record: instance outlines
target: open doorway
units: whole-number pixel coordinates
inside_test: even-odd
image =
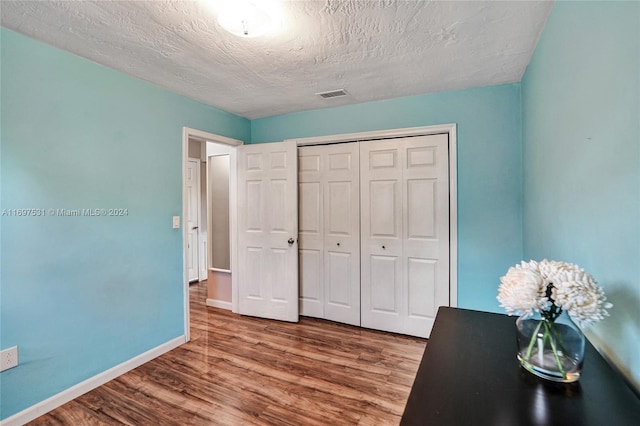
[[[190,283],[206,280],[207,276],[207,223],[206,219],[207,215],[206,194],[207,187],[206,180],[206,161],[202,154],[202,142],[190,138],[188,148],[187,169],[185,195],[187,199],[187,210],[184,216],[184,225],[187,236],[186,258],[187,278]]]
[[[236,218],[236,182],[237,178],[236,167],[236,147],[216,142],[207,141],[205,145],[206,165],[206,179],[207,231],[209,246],[207,257],[208,266],[207,285],[207,297],[206,304],[209,306],[233,310],[234,270],[232,263],[235,259],[235,238],[234,233]]]
[[[207,280],[207,305],[238,311],[233,292],[233,272],[236,268],[236,148],[243,143],[237,140],[185,127],[183,133],[183,263],[185,314],[185,336],[190,339],[189,290],[189,283]]]

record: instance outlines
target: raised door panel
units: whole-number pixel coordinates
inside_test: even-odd
[[[407,201],[407,238],[411,240],[418,240],[433,239],[437,238],[437,230],[436,223],[438,218],[436,210],[437,190],[437,181],[434,179],[411,179],[406,181]]]
[[[437,277],[437,261],[429,259],[423,259],[407,258],[407,271],[408,291],[406,296],[408,300],[408,316],[411,318],[422,319],[431,318],[435,316],[437,312],[437,307],[435,302]]]
[[[400,283],[397,279],[398,276],[397,271],[400,262],[398,257],[392,256],[383,256],[375,255],[370,257],[371,285],[371,311],[378,313],[398,315],[400,312],[398,304],[398,297]]]
[[[271,301],[279,303],[287,303],[288,291],[287,270],[289,254],[290,250],[287,248],[278,248],[272,247],[270,251],[269,261],[270,259],[269,270],[267,274],[270,278],[271,283],[270,288],[271,292],[270,297]]]
[[[322,187],[320,182],[299,182],[299,233],[301,237],[315,238],[322,238]]]
[[[239,206],[246,218],[246,231],[252,233],[262,233],[264,230],[264,210],[263,205],[264,195],[263,180],[247,180],[244,185],[248,200],[251,200],[251,204],[246,204]]]
[[[266,283],[262,278],[265,274],[264,266],[265,264],[265,250],[261,247],[253,247],[249,246],[245,248],[245,258],[247,263],[252,266],[246,270],[246,297],[255,300],[264,300],[266,296]]]
[[[327,251],[326,259],[328,272],[327,277],[327,291],[326,296],[327,304],[345,308],[350,308],[352,304],[351,301],[351,289],[349,285],[350,272],[352,265],[351,255],[347,253],[331,251]]]
[[[375,143],[379,145],[383,144],[387,146],[376,149],[374,148],[368,151],[369,163],[369,169],[373,172],[381,172],[390,171],[395,177],[399,166],[399,160],[398,158],[400,153],[399,149],[386,141]]]
[[[289,189],[289,185],[286,179],[271,179],[269,182],[269,190],[267,196],[268,203],[265,206],[269,214],[270,235],[276,243],[279,242],[278,237],[281,234],[289,235],[289,225],[288,220],[290,220],[286,213],[287,205],[286,200],[292,196],[288,193]],[[285,241],[289,238],[285,238],[281,241]]]
[[[325,183],[325,188],[327,192],[326,217],[326,232],[329,237],[351,237],[354,233],[352,224],[353,220],[353,208],[357,209],[358,200],[353,199],[353,186],[351,181],[330,182]]]
[[[323,253],[321,249],[299,249],[299,261],[300,269],[299,273],[300,289],[300,315],[320,318],[324,318],[323,281],[322,282],[323,274]]]
[[[299,182],[320,182],[322,171],[323,166],[322,161],[322,147],[311,146],[307,147],[298,147],[298,178]]]
[[[368,182],[369,204],[369,227],[367,231],[371,239],[385,239],[389,238],[396,239],[400,239],[400,227],[401,223],[399,213],[401,180],[372,180]]]
[[[358,171],[358,167],[357,143],[352,143],[350,144],[344,144],[329,146],[328,150],[333,151],[327,153],[327,169],[331,174],[332,177],[340,177],[339,173],[344,173],[343,177],[347,177],[350,178],[354,176],[352,172]]]

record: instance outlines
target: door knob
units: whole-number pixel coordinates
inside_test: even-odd
[[[289,246],[292,246],[294,244],[294,240],[293,238],[289,238],[288,241]]]
[[[337,246],[340,246],[340,243],[338,241]]]
[[[192,230],[195,230],[199,228],[198,226],[194,226],[193,228],[192,226]]]
[[[387,248],[383,245],[382,248],[383,250]]]

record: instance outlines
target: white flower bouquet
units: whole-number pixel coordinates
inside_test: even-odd
[[[523,262],[510,268],[505,276],[501,278],[497,299],[509,315],[528,313],[535,311],[541,312],[542,316],[550,318],[562,309],[566,310],[573,320],[581,324],[596,322],[608,315],[607,309],[611,308],[612,304],[607,302],[603,290],[596,282],[592,276],[576,265],[563,262],[545,260],[539,262],[533,261]]]
[[[559,319],[565,313],[578,324],[582,325],[599,321],[609,315],[607,310],[613,306],[606,301],[604,292],[591,275],[578,266],[570,263],[545,260],[539,262],[535,261],[523,262],[510,268],[505,276],[501,277],[497,299],[509,315],[524,314],[517,320],[519,350],[518,358],[525,369],[535,374],[548,379],[565,382],[578,380],[580,373],[584,348],[584,338],[580,329],[570,320]]]

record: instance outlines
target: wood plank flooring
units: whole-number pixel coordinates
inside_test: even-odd
[[[33,421],[31,425],[294,425],[398,425],[427,340],[370,330],[304,317],[296,324],[246,317],[206,306],[206,281],[191,285],[191,341],[129,372]]]

